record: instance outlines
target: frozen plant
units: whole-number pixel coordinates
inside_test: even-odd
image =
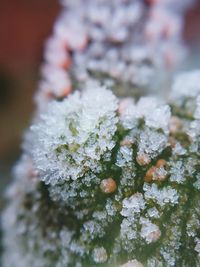
[[[72,1],[61,1],[65,7],[55,26],[53,37],[48,41],[45,53],[45,62],[42,67],[42,78],[36,98],[38,106],[35,115],[23,141],[23,154],[13,170],[14,180],[6,192],[8,203],[2,217],[4,251],[2,260],[4,267],[171,267],[200,266],[200,218],[199,214],[200,198],[200,70],[179,74],[171,86],[171,90],[167,99],[157,95],[143,95],[144,83],[146,92],[159,89],[160,80],[171,82],[164,74],[167,66],[178,61],[172,54],[181,48],[180,35],[181,18],[188,1],[177,0],[176,5],[172,5],[172,0],[154,1],[123,0],[111,1],[100,0]],[[155,78],[147,79],[147,72]],[[140,88],[140,94],[136,93],[136,88]],[[153,73],[157,66],[160,71]],[[156,51],[156,55],[152,54],[148,51]]]
[[[81,266],[200,266],[199,243],[199,221],[200,188],[199,161],[200,157],[199,110],[200,89],[198,82],[200,71],[180,74],[175,80],[169,102],[150,96],[143,97],[138,100],[118,98],[108,89],[89,83],[86,88],[80,91],[76,91],[63,100],[50,102],[45,113],[33,123],[27,137],[33,141],[28,144],[21,159],[15,169],[15,179],[8,192],[10,203],[3,215],[4,243],[5,249],[3,260],[3,267],[21,267]],[[189,92],[194,87],[193,94]]]

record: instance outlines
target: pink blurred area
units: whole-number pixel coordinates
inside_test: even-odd
[[[59,12],[60,7],[57,0],[1,0],[0,3],[0,88],[0,126],[1,130],[0,147],[0,162],[6,162],[15,158],[19,150],[20,139],[22,132],[27,126],[34,108],[33,105],[32,97],[37,87],[37,82],[39,78],[39,68],[42,58],[42,53],[44,41],[51,32],[53,23]],[[198,44],[200,47],[200,0],[197,0],[197,5],[187,13],[186,18],[184,37],[187,43],[191,46]]]

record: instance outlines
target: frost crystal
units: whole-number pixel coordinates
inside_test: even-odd
[[[105,249],[106,248],[101,247],[99,248],[95,248],[93,252],[93,256],[94,262],[99,263],[103,263],[107,261],[107,253]]]
[[[151,97],[144,97],[140,99],[137,105],[137,117],[141,118],[143,117],[147,126],[150,127],[157,129],[161,129],[165,132],[169,131],[168,130],[168,126],[170,117],[170,109],[168,105],[161,105],[159,99],[158,99]]]
[[[147,211],[149,216],[150,217],[154,218],[158,218],[159,217],[159,213],[157,209],[154,207],[152,208],[151,208]]]
[[[159,189],[157,185],[155,184],[154,184],[151,186],[147,184],[145,184],[143,188],[145,192],[145,197],[148,201],[149,200],[151,199],[155,201],[162,207],[167,204],[170,203],[173,205],[178,203],[178,197],[179,199],[178,192],[175,190],[177,189],[173,189],[170,187],[169,186],[162,189]]]
[[[135,193],[134,195],[129,198],[124,199],[122,205],[123,203],[123,207],[121,213],[124,217],[127,217],[134,216],[134,213],[140,212],[140,210],[144,209],[145,205],[145,202],[141,193]]]
[[[158,226],[152,223],[147,219],[141,218],[142,227],[141,230],[141,234],[142,238],[144,238],[148,244],[156,241],[160,238],[161,234],[160,230],[159,230]]]
[[[142,132],[140,136],[139,145],[139,153],[144,153],[148,154],[152,157],[154,157],[161,153],[167,145],[167,138],[164,134],[156,132],[149,130],[145,130],[147,131]]]
[[[171,167],[172,167],[171,169],[171,173],[170,180],[178,183],[183,183],[185,180],[185,169],[182,161],[178,161],[176,162],[172,162]]]
[[[174,97],[180,100],[182,98],[192,98],[197,97],[200,93],[200,70],[194,70],[196,71],[184,72],[182,73],[177,76],[174,83],[172,90],[172,93]]]
[[[145,125],[148,127],[157,129],[161,129],[165,132],[168,132],[168,127],[170,116],[171,115],[169,106],[162,103],[162,101],[154,97],[143,97],[135,104],[130,100],[128,98],[124,104],[122,101],[123,109],[121,107],[121,111],[122,121],[126,128],[131,128],[131,124],[134,125],[134,122],[140,119],[144,119]],[[128,126],[128,121],[130,124],[130,126]]]
[[[47,114],[43,115],[40,122],[31,127],[34,137],[37,142],[34,142],[33,155],[36,168],[42,173],[42,180],[46,183],[56,184],[59,180],[74,180],[82,176],[89,171],[99,172],[100,168],[98,161],[103,160],[104,156],[107,152],[112,150],[115,144],[114,137],[116,130],[117,116],[116,118],[117,100],[111,92],[103,88],[89,88],[82,93],[76,92],[61,102],[53,102],[49,104],[48,110]]]

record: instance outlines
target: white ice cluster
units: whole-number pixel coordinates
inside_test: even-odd
[[[142,194],[140,193],[136,193],[129,198],[125,198],[122,203],[122,211],[120,212],[122,216],[127,217],[134,217],[134,213],[138,213],[145,208],[145,201]]]
[[[120,120],[125,129],[131,130],[132,142],[137,142],[138,146],[138,155],[147,155],[151,158],[153,158],[163,151],[168,145],[169,125],[170,118],[171,116],[170,107],[162,102],[159,98],[151,97],[143,97],[136,103],[129,99],[122,100],[119,106]]]
[[[161,234],[161,232],[158,226],[150,221],[151,220],[142,217],[140,221],[141,221],[142,226],[141,231],[141,237],[144,238],[147,243],[148,244],[156,241],[160,238]]]
[[[191,153],[195,153],[199,155],[200,151],[200,69],[182,73],[178,75],[174,82],[174,87],[173,85],[171,97],[172,99],[173,105],[178,105],[179,109],[185,109],[185,112],[182,111],[182,115],[187,116],[183,126],[186,133],[191,143],[190,148]],[[178,149],[180,154],[186,154],[186,150],[183,148],[180,149],[180,145]]]
[[[132,162],[133,152],[131,148],[125,146],[121,146],[118,152],[117,157],[116,165],[120,167],[127,166],[128,166],[133,163]]]
[[[35,167],[42,175],[42,180],[46,183],[56,184],[59,180],[75,180],[89,171],[99,172],[101,168],[99,162],[104,160],[107,152],[112,150],[115,145],[114,138],[116,130],[116,125],[118,120],[116,116],[117,104],[117,99],[110,91],[103,88],[89,88],[82,92],[76,92],[61,102],[52,101],[49,105],[47,114],[41,116],[41,121],[31,127],[34,142],[33,147],[33,156]]]
[[[100,248],[95,248],[93,252],[93,258],[95,263],[103,263],[107,261],[107,253],[104,247],[98,247]]]
[[[171,164],[170,177],[170,181],[179,183],[183,183],[186,179],[185,174],[184,162],[180,160],[178,161],[172,162]]]
[[[200,70],[194,70],[187,72],[183,72],[177,75],[174,82],[172,89],[172,97],[179,101],[184,99],[191,98],[196,98],[200,93]]]
[[[168,145],[168,141],[167,136],[161,133],[152,131],[152,130],[147,129],[147,130],[141,133],[139,141],[139,147],[138,154],[141,155],[144,153],[148,155],[153,158],[154,157],[161,153],[167,146]]]
[[[178,203],[179,196],[177,190],[170,187],[172,186],[170,186],[164,187],[163,189],[159,189],[157,185],[155,184],[150,185],[146,183],[145,183],[143,187],[144,192],[145,191],[144,195],[146,200],[149,201],[154,201],[159,205],[162,207],[163,207],[168,204],[174,205]]]
[[[120,226],[120,235],[123,245],[123,249],[128,250],[128,251],[134,249],[134,240],[136,243],[140,241],[141,242],[145,241],[147,245],[148,244],[155,242],[160,238],[161,232],[159,228],[156,224],[151,222],[151,220],[142,216],[145,214],[147,215],[146,211],[145,211],[147,203],[145,199],[141,193],[135,193],[131,197],[123,199],[122,206],[121,215],[124,217]],[[153,207],[151,213],[151,219],[160,215],[154,214]]]
[[[137,103],[136,104],[131,100],[127,99],[123,100],[120,104],[121,109],[120,110],[122,122],[125,128],[130,129],[135,125],[137,120],[139,120],[143,119],[147,127],[155,129],[160,129],[165,133],[166,133],[170,130],[168,128],[169,124],[169,120],[171,115],[169,106],[163,103],[161,99],[155,97],[151,97],[150,96],[146,97],[141,97]]]

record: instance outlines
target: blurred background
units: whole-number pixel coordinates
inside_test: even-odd
[[[51,33],[53,23],[59,12],[60,8],[57,0],[0,0],[0,93],[0,193],[2,197],[3,189],[10,179],[10,168],[20,155],[20,146],[21,136],[23,132],[28,126],[34,108],[33,101],[33,95],[37,87],[37,82],[39,78],[39,68],[42,58],[43,45],[45,40]],[[200,0],[197,0],[197,4],[186,14],[185,22],[184,39],[186,43],[190,48],[192,52],[190,59],[187,63],[187,66],[200,67]],[[0,209],[3,204],[0,197]]]
[[[43,45],[45,40],[51,33],[53,23],[59,12],[59,6],[58,1],[54,0],[0,0],[0,190],[1,196],[5,184],[7,184],[10,178],[10,167],[17,159],[20,153],[20,143],[23,130],[28,127],[31,114],[34,108],[32,98],[37,86],[37,82],[39,78],[39,68],[42,57]],[[0,204],[2,207],[2,200]]]

